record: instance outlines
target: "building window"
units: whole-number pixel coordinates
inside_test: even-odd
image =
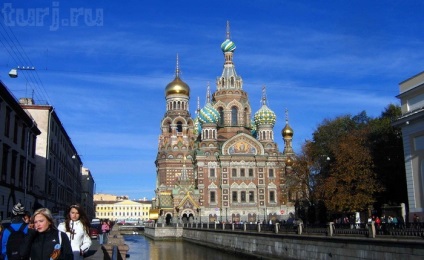
[[[216,201],[216,195],[215,191],[210,191],[210,201],[211,203],[215,203]]]
[[[270,191],[269,196],[269,201],[271,202],[275,202],[275,191]]]
[[[246,193],[247,192],[243,191],[241,193],[241,202],[246,202]]]
[[[211,168],[213,169],[209,169],[209,177],[211,178],[215,178],[215,168]]]
[[[237,169],[232,169],[232,177],[237,177]]]
[[[234,107],[231,108],[231,125],[233,126],[237,126],[238,124],[238,108],[234,106]]]
[[[232,193],[232,201],[234,202],[238,202],[237,193],[238,192],[234,191]]]
[[[274,178],[274,169],[269,169],[269,178]]]
[[[245,177],[245,169],[240,169],[240,177]]]
[[[248,171],[249,177],[253,177],[254,175],[253,174],[253,170],[251,167]]]
[[[183,122],[179,121],[177,123],[177,132],[181,133],[182,131],[182,123]]]
[[[254,202],[254,191],[249,191],[249,202]]]
[[[6,116],[4,130],[4,135],[7,137],[9,137],[10,130],[11,110],[8,106],[6,109]]]
[[[224,115],[223,108],[221,107],[219,107],[218,110],[220,117],[219,122],[219,126],[223,126],[224,124]]]

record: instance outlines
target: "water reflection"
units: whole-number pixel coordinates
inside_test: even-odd
[[[139,260],[177,260],[181,259],[188,260],[194,259],[199,260],[205,259],[206,260],[227,260],[248,259],[248,257],[239,255],[232,254],[227,252],[201,246],[189,242],[179,241],[155,241],[140,235],[124,235],[125,241],[129,248],[130,259]]]

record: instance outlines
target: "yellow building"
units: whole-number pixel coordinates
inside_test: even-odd
[[[117,196],[109,194],[95,194],[94,197],[95,208],[95,212],[96,218],[101,219],[109,219],[115,221],[135,222],[143,221],[147,221],[149,218],[149,212],[152,206],[151,201],[144,200],[132,201],[134,200],[129,200],[128,196]]]

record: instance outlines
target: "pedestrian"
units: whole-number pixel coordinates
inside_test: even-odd
[[[66,217],[65,221],[59,224],[58,229],[61,231],[66,233],[71,243],[72,248],[74,257],[74,260],[82,260],[85,254],[89,249],[92,243],[89,233],[90,224],[85,212],[78,204],[74,204],[69,207],[66,213]]]
[[[100,244],[108,243],[107,242],[107,234],[110,229],[110,228],[106,221],[104,220],[103,219],[101,228],[102,234],[100,236]]]
[[[24,238],[28,231],[28,225],[24,222],[25,216],[25,208],[19,203],[18,203],[12,207],[12,216],[10,224],[2,225],[3,232],[2,233],[1,244],[2,246],[1,259],[7,260],[16,259],[28,259],[26,258],[21,258],[20,253],[20,245],[24,242]]]
[[[36,210],[31,218],[31,221],[34,225],[34,229],[29,229],[28,234],[25,238],[25,242],[21,248],[21,254],[25,257],[29,257],[34,260],[74,260],[70,241],[68,237],[65,233],[58,230],[54,224],[54,221],[50,210],[46,208],[41,208]]]

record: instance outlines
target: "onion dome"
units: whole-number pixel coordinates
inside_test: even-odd
[[[180,79],[179,74],[180,74],[179,67],[178,54],[177,56],[176,75],[174,80],[167,85],[165,89],[165,94],[166,96],[174,94],[187,95],[188,97],[190,93],[190,89],[189,87],[185,82]]]
[[[285,138],[289,138],[293,137],[294,131],[293,133],[293,129],[289,126],[288,122],[285,127],[282,129],[281,133],[284,139]]]
[[[255,123],[256,121],[257,126],[264,125],[274,125],[276,121],[276,117],[275,113],[264,104],[263,104],[261,108],[255,113],[254,117]]]
[[[226,39],[221,45],[221,50],[224,52],[234,52],[234,51],[236,48],[236,46],[234,42],[229,39]]]
[[[198,118],[201,123],[214,123],[216,124],[220,119],[220,115],[218,111],[210,104],[212,103],[207,103],[205,107],[200,110]]]
[[[293,162],[294,163],[292,158],[288,157],[287,156],[286,163],[285,161],[286,166],[290,167],[293,166]]]
[[[293,133],[293,129],[290,126],[288,120],[288,111],[287,108],[285,112],[286,120],[286,124],[284,128],[282,129],[281,133],[284,139],[285,138],[289,138],[293,137],[294,131]]]
[[[174,80],[167,85],[165,89],[165,95],[167,96],[173,94],[178,94],[185,95],[189,96],[190,90],[189,86],[184,82],[177,76]]]

